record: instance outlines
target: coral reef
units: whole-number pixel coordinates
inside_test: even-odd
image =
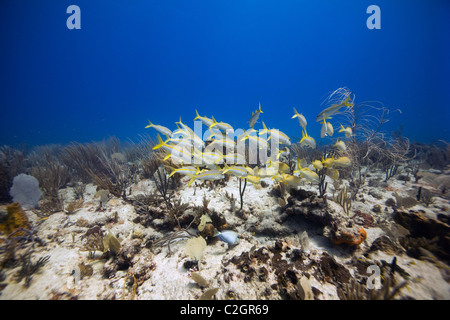
[[[151,124],[149,128],[161,129],[158,143],[145,135],[138,143],[124,144],[114,137],[101,142],[75,143],[68,146],[46,146],[24,154],[9,148],[0,148],[0,177],[5,177],[0,186],[0,200],[11,201],[1,194],[19,173],[34,173],[44,192],[39,208],[22,208],[17,202],[0,208],[0,295],[6,299],[253,299],[319,300],[326,299],[449,299],[450,277],[449,177],[448,144],[429,146],[413,143],[398,134],[388,139],[381,129],[391,111],[379,105],[354,104],[354,96],[347,88],[340,88],[325,99],[323,115],[334,110],[333,105],[345,106],[340,113],[332,114],[332,122],[342,123],[339,133],[326,118],[320,119],[328,136],[318,144],[306,131],[306,123],[301,122],[302,140],[294,142],[264,125],[265,133],[272,139],[282,140],[285,146],[273,152],[248,149],[251,143],[266,144],[268,139],[249,130],[231,141],[224,137],[226,123],[203,117],[202,122],[212,121],[208,126],[211,136],[204,141],[191,132],[186,124],[177,121],[176,137],[165,133],[167,128]],[[241,142],[246,149],[236,155],[224,147],[217,158],[207,148],[221,141],[234,147]],[[174,151],[177,141],[192,150],[195,165],[178,160]],[[336,143],[328,144],[333,134],[340,135]],[[243,160],[241,165],[229,160],[232,156]],[[373,279],[380,286],[374,290],[369,287]]]

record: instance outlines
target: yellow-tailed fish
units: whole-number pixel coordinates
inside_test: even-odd
[[[347,98],[342,102],[337,104],[333,104],[333,105],[325,109],[318,114],[316,118],[316,122],[323,121],[321,120],[326,119],[332,115],[333,115],[339,112],[339,110],[343,107],[352,107],[353,103],[349,101],[351,94],[348,94]]]
[[[222,132],[218,128],[217,130],[213,129],[208,129],[210,133],[209,138],[208,136],[207,140],[212,140],[212,138],[217,138],[218,136],[218,139],[223,139],[223,138],[228,136]]]
[[[216,127],[223,131],[230,132],[234,132],[234,129],[230,124],[222,122],[217,122],[214,117],[212,117],[213,123],[209,128],[210,129],[215,126]]]
[[[289,148],[286,147],[278,151],[276,158],[276,160],[280,160],[279,159],[282,153],[288,153],[290,152]]]
[[[337,139],[337,141],[334,146],[336,148],[341,151],[346,151],[346,146],[344,142],[344,141]]]
[[[149,123],[145,128],[153,128],[162,134],[167,136],[168,138],[171,137],[172,133],[173,132],[169,129],[163,126],[159,125],[152,124],[150,120],[148,120],[148,124]]]
[[[191,179],[188,184],[189,187],[195,180],[219,180],[224,178],[224,176],[220,170],[207,170],[198,173],[194,175],[192,174],[186,174],[191,177]]]
[[[177,157],[186,159],[185,162],[187,162],[187,159],[191,159],[192,155],[192,153],[188,150],[186,150],[186,149],[176,145],[172,145],[167,143],[162,140],[159,134],[158,135],[158,144],[153,147],[153,151],[154,150],[161,148],[169,153],[169,155],[174,155]]]
[[[180,117],[180,122],[177,122],[177,126],[179,124],[183,127],[178,129],[173,132],[172,137],[179,137],[182,139],[188,140],[192,142],[193,146],[199,149],[205,146],[205,142],[196,134],[186,125],[181,122],[181,118]]]
[[[268,141],[261,137],[247,134],[240,140],[242,141],[248,139],[257,143],[259,149],[263,149],[263,148],[267,149],[269,148],[269,144]]]
[[[186,124],[182,123],[181,117],[180,116],[180,121],[175,123],[178,125],[179,124],[184,130],[188,132],[192,135],[194,135],[194,133],[192,129],[188,126]]]
[[[172,153],[168,152],[166,156],[164,157],[163,161],[165,161],[169,159],[170,158],[173,163],[183,165],[186,163],[191,163],[192,160],[186,154]]]
[[[269,168],[260,168],[254,173],[259,177],[263,178],[267,177],[271,177],[277,174],[277,170],[276,169],[272,167],[267,167]]]
[[[297,168],[300,169],[307,166],[307,162],[305,158],[299,159],[299,157],[297,157]]]
[[[274,168],[273,169],[282,173],[286,173],[290,172],[290,166],[285,163],[278,161],[273,161],[269,159],[268,163],[270,164],[270,168]]]
[[[307,122],[305,117],[301,114],[300,115],[294,107],[293,109],[295,114],[294,115],[292,118],[292,119],[294,118],[298,118],[298,120],[301,126],[305,129],[306,129]]]
[[[200,116],[197,111],[198,110],[194,110],[196,111],[196,118],[195,116],[194,121],[197,120],[201,120],[202,123],[208,127],[209,127],[213,124],[213,120],[204,116]]]
[[[334,162],[334,158],[325,158],[327,159],[322,158],[322,162],[323,166],[327,168],[331,168],[333,166]]]
[[[317,170],[319,171],[322,170],[323,166],[322,162],[320,160],[316,160],[312,162],[313,167]]]
[[[303,169],[294,170],[294,173],[297,173],[301,176],[296,178],[302,179],[300,178],[305,178],[310,181],[313,182],[317,182],[318,180],[318,175],[316,180],[313,174],[317,175],[316,173],[307,168],[301,168]]]
[[[330,176],[333,180],[337,180],[339,177],[339,171],[337,169],[329,168],[326,171],[326,175]]]
[[[351,165],[351,160],[347,157],[343,156],[333,160],[333,166],[338,167],[347,167]]]
[[[252,135],[258,131],[252,128],[251,128],[247,130],[246,130],[241,134],[237,137],[237,141],[241,141],[245,140],[244,138],[248,135]]]
[[[245,165],[246,163],[246,161],[245,156],[242,155],[238,153],[234,153],[232,152],[224,155],[222,159],[223,159],[224,163],[231,164]]]
[[[334,129],[331,123],[329,122],[327,122],[327,133],[330,137],[333,136],[334,132]]]
[[[320,137],[323,138],[325,137],[327,132],[327,127],[326,122],[327,121],[323,120],[320,134]]]
[[[308,168],[303,168],[300,170],[298,170],[298,172],[302,178],[304,178],[311,182],[317,183],[319,181],[319,177],[317,173],[313,171]]]
[[[323,138],[326,136],[332,136],[334,133],[334,129],[331,123],[326,121],[328,119],[324,119],[322,123],[321,134],[321,138]],[[332,118],[327,118],[330,119]]]
[[[253,168],[246,166],[247,167],[243,167],[250,173],[248,174],[254,176],[255,174],[255,170]],[[256,167],[255,169],[257,169]]]
[[[190,150],[190,149],[192,146],[192,141],[187,139],[181,138],[171,138],[167,140],[166,143],[171,143],[169,144],[173,145]]]
[[[175,129],[172,133],[171,137],[174,138],[181,138],[185,139],[189,138],[191,134],[187,131],[181,128]]]
[[[277,129],[270,129],[270,130],[265,126],[264,122],[262,122],[263,126],[264,129],[260,132],[260,136],[261,135],[265,133],[269,133],[270,137],[269,139],[276,139],[281,144],[287,145],[291,145],[290,139],[286,134],[282,132]]]
[[[200,156],[200,158],[204,164],[210,164],[210,165],[219,163],[222,159],[223,161],[223,154],[219,152],[217,150],[214,152],[204,152],[196,155],[199,156]]]
[[[222,173],[224,174],[228,174],[239,177],[246,177],[250,174],[249,173],[244,167],[240,166],[229,166],[226,164],[224,164],[224,167]]]
[[[247,181],[253,184],[259,184],[261,178],[258,176],[250,175],[250,174],[244,179],[247,179]]]
[[[310,181],[311,182],[317,182],[319,181],[319,177],[316,172],[315,172],[308,168],[303,168],[299,159],[297,159],[297,164],[298,170],[295,170],[294,173],[299,173],[301,177],[306,179]]]
[[[215,139],[205,148],[208,149],[215,148],[224,149],[222,148],[230,149],[234,150],[235,145],[235,141],[229,138],[226,138],[222,139]]]
[[[341,129],[337,132],[341,133],[339,132],[343,132],[345,133],[345,137],[348,138],[352,136],[353,132],[352,133],[352,128],[350,127],[343,128],[345,127],[341,124]]]
[[[261,109],[261,103],[259,103],[259,109],[257,111],[253,112],[252,111],[252,115],[248,123],[250,128],[253,128],[257,121],[261,112],[262,113],[264,112]]]
[[[282,183],[290,187],[295,187],[301,184],[301,178],[293,175],[286,174],[282,174],[281,177],[280,183]]]
[[[316,149],[316,143],[314,139],[310,136],[307,135],[306,130],[302,130],[302,138],[300,141],[300,145],[303,146],[310,147],[314,149],[315,147]]]
[[[183,174],[181,175],[186,175],[190,174],[194,175],[200,172],[200,171],[199,167],[189,166],[185,166],[180,168],[176,168],[170,167],[171,171],[172,170],[169,176],[170,177],[176,173]]]

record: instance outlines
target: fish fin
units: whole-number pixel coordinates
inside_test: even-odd
[[[197,110],[195,110],[196,114],[196,118],[195,116],[194,121],[200,118],[200,115],[199,115]]]
[[[212,120],[213,122],[209,127],[209,129],[213,127],[219,123],[215,120],[214,116],[212,116]]]
[[[153,126],[153,125],[149,119],[148,122],[149,124],[144,128],[149,128]]]
[[[195,180],[195,176],[192,176],[190,181],[189,182],[187,186],[190,187],[188,186],[192,186],[191,185]]]
[[[261,135],[262,135],[269,131],[266,126],[264,122],[262,122],[263,128],[265,129],[261,130],[262,131],[258,134]]]
[[[299,157],[297,157],[297,166],[300,171],[302,169],[301,165],[301,161]]]
[[[268,131],[268,130],[264,122],[262,122],[264,130],[267,131]]]
[[[263,113],[263,111],[261,109],[261,103],[259,103],[259,110],[257,110],[261,113]]]
[[[219,158],[214,161],[214,164],[216,164],[220,162],[222,160],[223,160],[224,155],[223,154],[219,152],[220,154]]]
[[[159,134],[157,135],[158,139],[158,144],[153,147],[152,149],[155,150],[160,148],[165,145],[164,141],[162,140],[160,135]]]
[[[224,162],[224,167],[222,173],[222,174],[226,174],[226,172],[228,172],[231,168],[225,163]]]
[[[249,138],[249,135],[248,134],[239,141],[243,141]]]
[[[173,167],[169,166],[168,166],[172,171],[171,172],[168,177],[169,177],[169,178],[177,172],[177,169]]]
[[[303,128],[302,133],[302,139],[300,140],[300,144],[301,143],[305,140],[307,136],[306,130],[307,129]]]

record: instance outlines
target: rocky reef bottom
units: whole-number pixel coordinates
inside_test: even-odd
[[[164,205],[141,200],[156,190],[151,180],[140,181],[130,189],[130,199],[142,199],[128,202],[112,197],[100,207],[95,185],[88,185],[79,208],[70,213],[60,212],[44,217],[36,210],[25,210],[19,215],[17,205],[13,218],[11,205],[1,208],[2,236],[0,240],[0,299],[119,299],[134,300],[255,299],[259,300],[302,299],[332,300],[341,299],[450,299],[450,238],[448,217],[449,201],[445,196],[436,196],[431,204],[410,200],[420,187],[434,188],[426,177],[418,184],[397,180],[375,186],[365,185],[349,209],[338,202],[331,185],[325,198],[318,198],[315,186],[307,185],[285,191],[268,178],[261,186],[248,185],[244,197],[243,209],[238,211],[239,188],[237,179],[233,178],[225,183],[212,186],[208,184],[181,188],[175,194],[177,213]],[[230,245],[213,236],[214,230],[235,230],[239,235],[239,243]],[[205,239],[204,247],[187,250],[187,239],[200,235]],[[72,188],[60,190],[61,197],[67,202],[75,197]]]

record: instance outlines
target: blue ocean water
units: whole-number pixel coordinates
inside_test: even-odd
[[[385,131],[399,130],[413,141],[430,142],[440,139],[450,141],[449,121],[450,117],[450,47],[448,34],[450,29],[450,2],[445,0],[423,1],[377,1],[221,0],[209,1],[179,0],[103,1],[98,0],[50,1],[3,0],[0,5],[0,104],[1,110],[0,145],[37,145],[41,144],[98,141],[110,136],[134,140],[144,133],[154,133],[145,128],[147,119],[173,129],[179,118],[192,127],[196,108],[201,115],[212,116],[237,128],[248,128],[248,120],[260,101],[264,112],[259,118],[271,128],[278,128],[293,138],[302,136],[297,119],[291,119],[294,107],[308,119],[308,133],[313,136],[319,135],[321,125],[313,120],[322,108],[320,104],[326,95],[340,87],[346,87],[356,94],[356,103],[364,101],[379,101],[392,110],[401,109],[401,113],[392,113],[391,121],[384,126]],[[66,23],[71,14],[66,12],[68,6],[74,4],[81,9],[81,29],[69,30]],[[370,5],[377,5],[381,11],[381,29],[368,29],[366,23],[370,15],[366,11]]]

